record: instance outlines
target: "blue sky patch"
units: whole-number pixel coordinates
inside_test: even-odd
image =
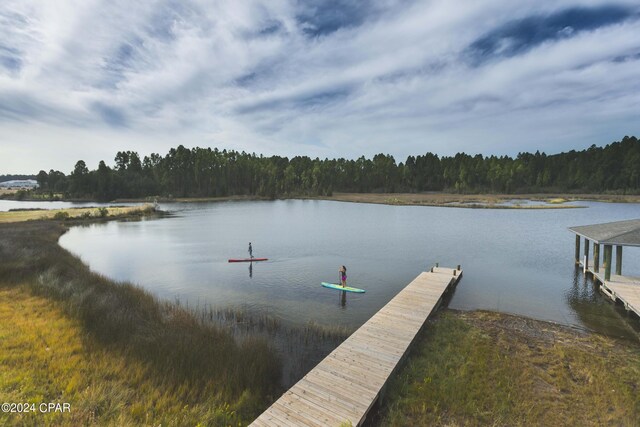
[[[307,36],[314,37],[324,36],[335,32],[341,29],[346,28],[358,27],[367,20],[367,18],[375,13],[375,6],[369,2],[360,0],[306,0],[300,2],[301,11],[296,17],[304,32]]]
[[[1,45],[0,46],[0,66],[5,69],[10,73],[16,73],[20,71],[22,67],[22,61],[20,53],[17,49]]]
[[[637,16],[635,10],[622,6],[609,5],[595,8],[569,8],[550,15],[537,15],[514,21],[508,22],[484,35],[472,43],[467,49],[472,61],[477,65],[497,57],[510,57],[524,53],[545,42],[569,38],[583,31],[588,31],[619,23]]]
[[[105,123],[113,127],[126,127],[127,123],[126,117],[123,112],[116,108],[108,105],[101,102],[96,102],[91,105],[91,109],[96,112]]]

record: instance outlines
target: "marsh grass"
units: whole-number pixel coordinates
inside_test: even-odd
[[[491,425],[606,425],[637,426],[640,421],[640,346],[543,322],[495,313],[481,312],[468,313],[446,312],[430,323],[411,354],[409,361],[389,387],[386,397],[381,425],[399,426],[416,425],[476,426]]]
[[[75,257],[57,245],[58,238],[66,229],[63,221],[30,221],[17,224],[0,224],[0,287],[9,292],[20,289],[38,299],[37,304],[52,303],[51,310],[57,310],[69,319],[68,334],[80,336],[83,346],[76,352],[90,358],[93,348],[106,358],[133,366],[134,372],[109,368],[110,364],[96,365],[97,372],[84,394],[69,394],[72,404],[93,409],[85,413],[95,413],[98,421],[119,424],[118,417],[141,417],[156,425],[163,419],[179,420],[183,417],[199,417],[204,424],[217,424],[219,414],[233,414],[232,418],[224,418],[233,424],[249,422],[280,392],[281,363],[274,349],[263,338],[255,337],[239,341],[222,328],[206,323],[178,304],[162,303],[138,287],[125,283],[115,283],[92,272]],[[11,382],[2,381],[2,395],[10,391],[15,399],[34,399],[55,400],[66,396],[68,385],[47,387],[49,383],[60,384],[73,378],[76,372],[52,373],[56,380],[37,379],[42,368],[32,357],[22,357],[10,346],[2,351],[13,355],[21,373]],[[140,386],[120,389],[116,386],[128,377],[141,379]],[[43,344],[33,337],[24,342],[40,351]],[[153,401],[154,394],[168,402],[156,410]],[[9,293],[3,303],[13,305],[20,296]],[[34,381],[31,391],[18,385],[23,381]],[[9,319],[31,311],[29,306],[12,314]],[[100,376],[114,380],[114,389],[108,389],[110,382],[101,383]],[[61,337],[57,344],[62,347],[67,338]],[[74,426],[78,424],[65,418],[64,422]],[[109,398],[110,392],[118,398]]]
[[[303,326],[285,324],[275,317],[265,313],[254,313],[242,308],[220,308],[195,306],[188,309],[192,312],[194,318],[200,319],[204,324],[214,325],[228,332],[239,342],[243,342],[262,339],[270,343],[282,362],[282,368],[280,380],[283,389],[287,389],[300,379],[341,343],[352,333],[353,329],[340,326],[334,326],[322,325],[315,322],[309,322]]]
[[[67,425],[72,426],[93,424],[126,426],[131,425],[194,425],[199,424],[232,425],[243,421],[243,414],[237,411],[247,411],[247,394],[230,405],[221,397],[215,384],[211,383],[206,387],[194,387],[187,382],[176,382],[171,378],[157,374],[153,366],[103,345],[87,335],[79,320],[69,317],[57,303],[46,298],[32,295],[25,286],[13,286],[0,289],[0,362],[3,368],[0,372],[0,394],[3,402],[29,402],[38,405],[43,402],[70,402],[71,413],[47,413],[0,414],[0,425]]]

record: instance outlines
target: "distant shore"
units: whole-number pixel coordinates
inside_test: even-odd
[[[561,209],[582,208],[586,206],[573,203],[582,201],[610,203],[640,203],[640,195],[593,194],[551,193],[510,194],[464,194],[437,192],[415,193],[342,193],[336,192],[329,196],[290,195],[273,198],[254,195],[238,195],[215,197],[178,197],[152,196],[140,198],[122,198],[109,201],[113,203],[193,203],[234,201],[279,200],[297,199],[304,200],[322,200],[407,206],[425,206],[488,209]],[[65,199],[58,196],[53,201],[82,202],[93,202],[89,199]],[[39,197],[25,197],[21,201],[49,201],[48,199]]]
[[[640,203],[640,195],[575,194],[465,194],[443,193],[336,193],[329,197],[318,197],[321,199],[348,202],[411,206],[429,206],[467,208],[510,209],[556,209],[581,208],[586,206],[566,203],[584,201],[618,203]],[[528,201],[537,202],[529,205]]]
[[[276,199],[325,200],[347,202],[410,206],[425,206],[471,208],[508,209],[556,209],[581,208],[586,206],[566,203],[584,201],[614,203],[640,203],[640,195],[581,194],[480,194],[462,194],[433,192],[435,193],[335,193],[331,196],[302,196],[280,197]],[[184,203],[201,202],[215,202],[249,200],[273,200],[268,198],[255,196],[228,196],[224,197],[180,198],[169,198],[157,197],[158,202],[180,202]],[[118,199],[113,202],[148,202],[154,200],[153,198],[144,198],[140,199]],[[528,204],[529,200],[536,204]]]

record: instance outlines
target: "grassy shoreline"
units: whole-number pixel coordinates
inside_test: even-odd
[[[640,418],[640,345],[552,323],[499,313],[482,311],[468,312],[445,310],[431,320],[410,354],[409,359],[390,384],[379,414],[379,424],[383,426],[428,425],[455,426],[508,425],[638,425]]]
[[[158,213],[152,205],[146,204],[142,206],[123,206],[68,208],[56,209],[36,209],[12,210],[5,212],[0,212],[0,223],[14,223],[26,221],[58,219],[59,220],[82,220],[99,219],[103,220],[124,219],[138,218],[151,215]]]
[[[68,221],[45,220],[0,224],[0,312],[5,316],[0,323],[0,352],[3,369],[0,379],[0,394],[16,402],[68,402],[77,410],[72,417],[62,416],[51,421],[57,425],[106,424],[233,425],[249,423],[279,392],[280,359],[265,339],[248,339],[238,342],[225,330],[200,320],[189,311],[173,303],[161,302],[140,288],[124,283],[117,283],[91,272],[88,267],[56,243],[69,224],[101,221],[97,219],[76,219]],[[0,424],[18,425],[41,422],[40,414],[4,414],[0,415]],[[26,322],[34,313],[42,315],[42,321]]]

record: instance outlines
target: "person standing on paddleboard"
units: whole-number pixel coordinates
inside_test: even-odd
[[[347,274],[346,273],[347,270],[345,266],[343,265],[339,270],[342,287],[346,287]]]
[[[248,251],[251,259],[253,259],[252,249],[252,245],[250,241],[249,244]]]

